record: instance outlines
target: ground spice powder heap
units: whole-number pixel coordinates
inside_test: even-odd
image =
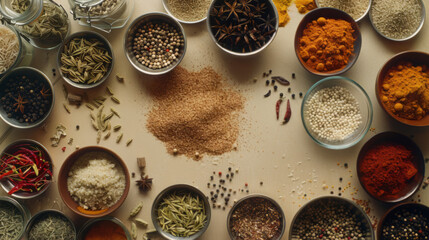
[[[299,55],[308,67],[321,72],[335,71],[344,68],[349,62],[349,58],[353,55],[355,38],[353,35],[354,30],[350,23],[344,20],[338,19],[325,19],[323,16],[307,24],[306,28],[303,30],[303,34],[299,41]]]
[[[409,62],[407,63],[401,63],[389,70],[384,79],[382,86],[381,96],[383,104],[385,105],[387,109],[397,116],[411,120],[419,120],[426,116],[429,112],[429,69],[426,65],[420,66],[414,66]]]
[[[264,240],[277,239],[281,233],[282,227],[282,216],[275,205],[266,199],[260,198],[250,198],[240,203],[232,214],[230,225],[231,225],[231,230],[236,240]]]
[[[232,150],[239,134],[239,111],[243,109],[245,99],[240,93],[230,88],[222,77],[211,68],[207,67],[198,72],[189,72],[182,67],[178,67],[158,80],[149,87],[149,91],[156,103],[148,114],[147,126],[148,130],[155,136],[166,144],[167,150],[170,154],[183,154],[194,159],[198,159],[202,154],[219,155]]]

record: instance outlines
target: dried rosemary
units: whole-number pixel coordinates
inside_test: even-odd
[[[30,229],[28,234],[29,240],[43,239],[48,240],[55,240],[60,239],[67,240],[71,240],[75,239],[75,231],[70,223],[65,217],[54,212],[50,212],[42,215],[35,221],[33,225]]]
[[[93,84],[101,80],[106,74],[111,66],[112,61],[112,57],[108,50],[107,51],[103,43],[96,39],[74,38],[70,42],[65,45],[62,53],[61,54],[61,65],[60,69],[65,76],[74,82],[86,84]]]
[[[15,206],[10,203],[2,201],[0,204],[0,239],[17,239],[19,235],[24,227],[24,221],[23,217],[19,211]]]
[[[203,199],[196,195],[194,195],[188,192],[174,192],[162,199],[162,201],[158,207],[157,212],[157,219],[162,229],[174,236],[183,237],[188,237],[200,231],[205,225],[207,221],[206,211],[204,205]]]

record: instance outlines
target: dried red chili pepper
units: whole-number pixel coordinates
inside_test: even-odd
[[[290,102],[288,98],[286,112],[284,118],[283,124],[285,124],[290,120],[291,116],[291,111]]]
[[[12,194],[18,191],[37,192],[44,188],[52,179],[51,164],[46,158],[45,153],[43,152],[37,147],[30,144],[16,145],[13,149],[9,150],[1,156],[0,165],[0,179],[7,179],[15,186],[7,193]]]
[[[278,121],[279,118],[280,106],[283,100],[281,97],[278,101],[277,99],[276,106],[276,117]]]

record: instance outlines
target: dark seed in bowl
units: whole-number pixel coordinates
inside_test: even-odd
[[[412,209],[408,208],[402,208],[389,215],[390,216],[382,226],[382,236],[381,240],[387,240],[418,239],[429,239],[429,218],[421,209],[417,208]]]
[[[15,119],[21,123],[33,123],[44,117],[49,111],[53,100],[50,85],[40,76],[30,75],[17,73],[9,76],[0,84],[0,104],[9,118]]]
[[[274,239],[278,237],[282,230],[282,216],[275,205],[268,200],[263,198],[249,198],[240,203],[239,204],[232,214],[231,219],[231,232],[236,238],[234,239],[245,240],[258,240],[263,239],[265,240]]]

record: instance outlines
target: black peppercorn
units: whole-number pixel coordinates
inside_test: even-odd
[[[265,80],[267,81],[265,82],[267,86],[271,83],[270,82],[269,80]]]
[[[295,94],[292,94],[292,99],[295,99]]]
[[[277,85],[274,85],[273,89],[274,87],[274,91],[277,91],[278,87]]]

